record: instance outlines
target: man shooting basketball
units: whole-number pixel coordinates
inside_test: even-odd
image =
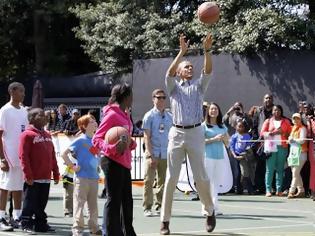
[[[182,162],[186,155],[188,156],[202,205],[202,211],[207,215],[206,226],[207,233],[214,230],[216,223],[213,204],[209,184],[209,180],[204,166],[205,144],[204,132],[201,124],[203,120],[203,114],[202,107],[204,94],[208,86],[210,79],[210,75],[212,71],[212,61],[209,53],[212,45],[212,39],[209,33],[203,41],[204,53],[204,65],[202,75],[197,79],[193,79],[193,65],[188,61],[181,61],[188,49],[189,41],[185,42],[185,36],[181,34],[179,39],[180,45],[180,51],[168,69],[165,80],[167,90],[169,94],[173,118],[173,126],[170,130],[167,156],[168,162],[165,185],[162,204],[161,217],[162,224],[160,232],[163,236],[170,234],[169,225],[174,191],[178,180]],[[177,75],[181,81],[176,81],[175,76]]]

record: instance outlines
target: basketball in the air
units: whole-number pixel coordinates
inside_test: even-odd
[[[220,15],[220,10],[216,2],[206,2],[202,4],[198,7],[197,15],[198,13],[198,18],[202,23],[207,24],[212,24],[216,23],[219,19]]]
[[[123,127],[117,126],[118,127],[113,127],[108,130],[105,135],[105,142],[109,144],[113,144],[117,143],[120,139],[122,140],[126,140],[129,146],[131,140],[130,139],[130,135],[127,129]]]

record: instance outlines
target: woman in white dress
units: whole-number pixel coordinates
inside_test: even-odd
[[[218,105],[214,103],[210,103],[207,111],[205,116],[205,120],[203,124],[204,130],[206,147],[205,148],[205,164],[208,175],[210,180],[210,184],[212,196],[215,208],[216,215],[220,215],[223,214],[219,211],[218,198],[218,193],[222,193],[226,192],[230,190],[233,184],[232,173],[225,146],[227,146],[229,138],[227,132],[227,128],[222,122],[222,114],[220,109]]]

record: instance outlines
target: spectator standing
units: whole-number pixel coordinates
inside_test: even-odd
[[[203,124],[205,141],[205,164],[208,176],[209,175],[212,198],[216,215],[222,215],[219,209],[218,198],[218,192],[220,183],[219,182],[222,178],[221,176],[225,174],[226,169],[230,168],[230,166],[226,166],[226,162],[224,159],[224,154],[226,151],[225,149],[228,144],[229,137],[227,131],[227,127],[223,124],[222,119],[222,115],[220,107],[214,103],[210,103],[206,113],[205,120]]]
[[[291,124],[289,120],[283,116],[283,108],[279,105],[275,105],[272,110],[272,117],[264,121],[260,135],[264,137],[265,140],[269,140],[272,146],[276,146],[276,151],[272,152],[270,156],[266,161],[266,172],[265,177],[266,193],[266,197],[272,197],[271,191],[273,177],[276,170],[276,196],[282,196],[282,190],[283,176],[284,168],[288,151],[288,147],[287,140],[290,134],[291,130]]]
[[[314,147],[314,143],[313,143],[315,135],[315,122],[314,118],[312,118],[307,120],[307,135],[311,140],[308,144],[308,160],[310,165],[310,169],[309,186],[308,186],[311,192],[311,197],[315,202],[315,162]]]
[[[226,126],[228,128],[228,132],[229,136],[231,136],[235,133],[236,129],[237,121],[240,119],[245,119],[249,127],[251,127],[251,121],[250,119],[244,111],[243,106],[241,102],[236,102],[228,111],[223,117],[223,122]],[[240,179],[240,166],[238,161],[234,157],[230,152],[229,158],[231,166],[233,177],[233,181],[234,191],[238,194],[242,194],[243,190]]]
[[[53,134],[55,135],[59,133],[63,133],[64,132],[67,121],[71,118],[69,114],[68,113],[68,107],[64,104],[60,104],[58,107],[58,114],[56,122],[55,132]]]
[[[47,222],[47,214],[44,212],[48,201],[51,177],[53,173],[54,184],[58,184],[59,180],[59,172],[54,149],[51,137],[44,129],[46,122],[46,118],[43,110],[39,108],[32,108],[28,114],[28,118],[30,125],[22,134],[20,137],[19,156],[25,180],[24,187],[24,197],[23,208],[21,218],[21,222],[22,228],[25,233],[42,232],[54,232],[55,230],[51,228]],[[32,219],[34,215],[35,220]]]
[[[97,220],[98,216],[97,198],[98,190],[98,181],[99,177],[98,172],[98,167],[99,161],[96,155],[98,151],[92,144],[92,138],[97,128],[97,124],[94,117],[90,115],[85,115],[78,119],[78,125],[82,133],[79,137],[72,142],[62,155],[63,158],[67,166],[75,171],[73,202],[74,223],[72,228],[73,236],[83,236],[84,222],[83,212],[85,203],[87,202],[87,206],[89,210],[88,219],[88,225],[91,234],[96,235],[102,235],[102,232],[99,228]],[[69,154],[73,155],[77,161],[76,165],[74,165],[68,156]]]
[[[259,133],[265,120],[270,118],[272,115],[273,100],[273,96],[269,94],[265,94],[263,98],[263,105],[261,106],[256,107],[256,109],[253,109],[253,116],[252,121],[253,125],[251,134],[253,139],[256,140],[260,137]],[[265,193],[265,181],[266,163],[265,159],[261,156],[257,156],[257,159],[255,175],[255,188],[258,193]],[[260,144],[258,143],[254,146],[253,150],[257,150]]]
[[[51,111],[50,109],[50,116],[47,126],[47,131],[51,132],[49,133],[54,133],[56,129],[57,119],[57,114],[56,110],[52,109]]]
[[[240,164],[241,176],[241,182],[244,189],[245,187],[250,195],[254,193],[253,189],[255,174],[255,163],[256,165],[255,158],[253,152],[251,148],[251,141],[250,143],[251,137],[248,132],[248,128],[247,124],[245,120],[241,119],[237,121],[236,129],[236,133],[231,136],[230,143],[230,149],[233,156]]]
[[[77,122],[80,116],[79,110],[77,109],[73,109],[71,112],[72,115],[70,119],[66,121],[64,132],[65,134],[69,136],[73,136],[77,134],[80,130],[78,126]]]
[[[153,196],[153,185],[155,178],[157,179],[156,186],[157,190],[154,208],[158,214],[161,208],[167,164],[167,153],[168,137],[169,131],[172,125],[172,117],[170,113],[165,111],[166,93],[161,89],[155,89],[152,94],[152,98],[154,107],[145,114],[143,119],[144,141],[146,147],[145,156],[145,164],[144,185],[143,200],[144,216],[152,216]]]
[[[18,154],[19,140],[20,135],[26,128],[28,124],[27,113],[26,109],[20,105],[23,101],[25,96],[25,89],[22,83],[14,82],[8,86],[8,91],[10,95],[10,101],[0,109],[0,115],[0,170],[0,230],[5,231],[13,231],[13,228],[18,228],[21,212],[22,195],[23,185],[23,174]],[[5,219],[5,215],[8,191],[12,192],[14,204],[13,217],[10,222],[13,227],[10,227]]]
[[[305,191],[303,186],[303,182],[300,173],[302,168],[307,160],[308,144],[306,140],[307,136],[307,130],[302,122],[302,118],[300,113],[294,113],[292,116],[293,125],[291,133],[287,141],[290,143],[290,153],[292,153],[292,148],[299,152],[295,154],[298,159],[298,163],[291,166],[292,175],[292,179],[291,184],[288,195],[288,198],[305,197]],[[296,192],[297,189],[297,194]]]

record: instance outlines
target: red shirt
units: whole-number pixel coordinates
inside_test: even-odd
[[[281,140],[282,140],[281,145],[283,148],[288,147],[288,145],[287,140],[291,132],[292,128],[292,127],[289,120],[285,118],[281,118]],[[276,130],[276,128],[274,126],[274,119],[272,116],[270,119],[266,119],[263,124],[260,134],[262,136],[264,136],[266,132],[271,132]]]
[[[29,180],[46,180],[51,179],[51,173],[53,173],[54,180],[59,180],[59,171],[56,159],[54,148],[50,134],[43,130],[39,130],[32,126],[30,126],[20,135],[19,153],[19,157],[21,164],[22,170],[24,175],[24,179]]]

